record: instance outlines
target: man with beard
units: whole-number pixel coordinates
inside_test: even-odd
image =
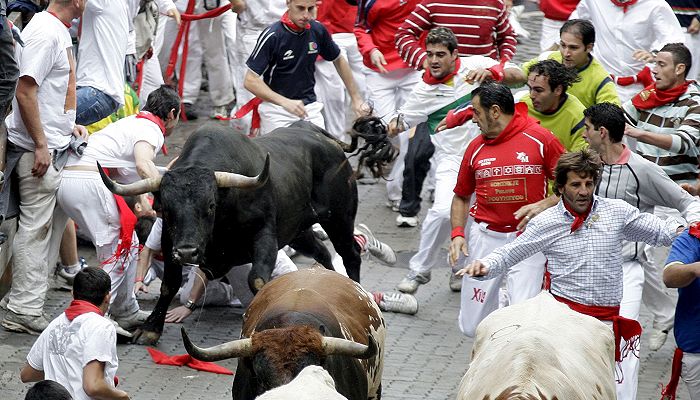
[[[642,212],[622,200],[601,198],[594,194],[595,184],[600,174],[601,163],[597,154],[589,149],[562,155],[555,170],[556,193],[562,197],[559,203],[543,212],[529,222],[526,230],[512,242],[471,263],[456,273],[486,280],[498,277],[519,261],[539,252],[543,252],[547,259],[545,285],[556,299],[566,304],[572,309],[612,324],[616,337],[616,361],[621,362],[627,352],[622,350],[634,351],[633,341],[641,334],[641,327],[637,321],[620,316],[620,305],[623,293],[623,258],[622,251],[624,241],[641,241],[654,246],[668,246],[683,229],[680,222],[674,218],[663,221],[651,214]],[[635,399],[636,384],[624,375],[618,382],[618,399]],[[452,242],[449,254],[454,263],[460,251],[466,254],[466,246],[463,238]],[[620,348],[620,342],[623,337],[628,343]],[[459,215],[459,209],[453,209],[453,215]]]

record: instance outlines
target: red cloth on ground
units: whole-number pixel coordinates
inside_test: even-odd
[[[73,321],[77,317],[83,314],[92,312],[96,313],[101,316],[104,315],[100,308],[89,302],[84,300],[76,300],[74,299],[65,310],[64,312],[69,321]]]
[[[676,392],[679,381],[681,375],[682,363],[683,352],[680,348],[676,348],[673,359],[672,364],[672,369],[671,376],[669,382],[666,387],[662,388],[662,394],[661,400],[676,400]]]
[[[188,354],[169,356],[165,353],[149,347],[147,349],[151,357],[156,364],[164,365],[183,366],[187,366],[193,369],[206,372],[229,375],[233,375],[232,371],[226,368],[210,362],[206,362],[194,359]]]
[[[461,58],[457,57],[455,62],[455,66],[454,70],[443,77],[439,79],[432,76],[429,69],[426,69],[423,74],[423,81],[430,85],[436,85],[441,83],[445,83],[452,79],[458,72],[460,68],[460,59]]]
[[[581,227],[585,221],[589,214],[592,206],[592,201],[590,205],[589,203],[588,209],[584,212],[586,213],[579,214],[568,204],[566,200],[564,200],[564,206],[575,218],[571,226],[570,234],[572,233]]]
[[[613,329],[615,340],[615,358],[617,362],[621,361],[631,352],[638,357],[635,353],[635,349],[642,331],[641,326],[638,321],[626,318],[619,315],[619,311],[620,307],[594,306],[581,304],[553,294],[555,299],[567,305],[574,311],[591,316],[603,321],[611,321],[613,325]],[[626,343],[625,348],[621,350],[620,347],[621,339],[625,339]]]
[[[689,85],[695,81],[687,80],[682,84],[673,88],[665,90],[660,90],[656,88],[656,82],[650,85],[632,98],[633,105],[638,109],[646,110],[675,102],[687,91]]]

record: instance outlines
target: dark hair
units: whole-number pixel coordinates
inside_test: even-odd
[[[479,102],[482,108],[487,109],[495,105],[499,106],[502,112],[507,115],[513,115],[515,111],[515,105],[513,95],[509,88],[504,85],[496,83],[492,81],[488,81],[481,84],[471,92],[472,98],[479,96],[480,100]]]
[[[94,267],[87,267],[77,273],[74,279],[73,288],[73,298],[76,300],[82,300],[87,301],[97,306],[101,305],[106,295],[110,292],[111,286],[111,280],[108,274],[100,268]]]
[[[674,66],[680,64],[685,64],[685,69],[684,78],[686,77],[692,66],[692,56],[690,50],[682,43],[669,43],[665,45],[658,52],[668,52],[672,54],[672,58],[674,63]]]
[[[25,396],[25,400],[72,400],[70,393],[63,385],[51,380],[42,380],[33,385],[28,391]]]
[[[584,115],[597,131],[603,125],[608,131],[611,142],[616,143],[621,142],[624,135],[625,123],[624,111],[618,105],[611,103],[606,102],[593,105],[584,110]]]
[[[577,19],[573,19],[565,22],[559,31],[560,35],[564,33],[570,33],[579,37],[584,45],[585,46],[595,43],[595,30],[593,25],[590,20]]]
[[[449,51],[451,53],[458,49],[458,42],[456,37],[452,30],[448,28],[444,27],[437,27],[430,30],[427,35],[425,40],[426,44],[431,44],[442,45],[446,47]]]
[[[540,61],[535,64],[530,68],[529,73],[533,73],[537,76],[544,76],[548,77],[549,86],[553,92],[558,86],[562,86],[564,92],[574,83],[579,81],[580,79],[575,69],[566,67],[558,61],[549,59]]]
[[[579,151],[564,153],[560,158],[555,169],[555,182],[554,193],[561,196],[560,188],[564,187],[568,180],[568,172],[574,172],[579,175],[592,178],[594,182],[597,182],[601,166],[601,162],[600,158],[596,152],[590,149],[583,149]]]
[[[148,111],[165,121],[170,111],[174,109],[176,114],[177,114],[180,108],[180,98],[176,90],[167,85],[161,85],[159,88],[149,94],[146,104],[143,108],[144,111]]]
[[[138,218],[135,226],[135,231],[137,235],[140,244],[145,244],[148,237],[156,220],[154,216],[149,215],[145,215]]]

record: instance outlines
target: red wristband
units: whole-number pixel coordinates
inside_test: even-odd
[[[134,282],[137,283],[143,282],[143,278],[135,278]]]
[[[454,228],[453,228],[451,232],[451,239],[453,239],[456,237],[463,237],[463,239],[465,235],[463,226],[458,226]]]

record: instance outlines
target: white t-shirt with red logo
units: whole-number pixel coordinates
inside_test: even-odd
[[[515,231],[518,223],[513,214],[522,206],[542,200],[547,194],[548,178],[553,180],[555,166],[565,149],[554,135],[528,116],[526,106],[518,104],[512,121],[497,138],[488,140],[482,135],[474,139],[468,146],[463,158],[454,192],[459,196],[468,198],[473,192],[477,196],[469,214],[477,221],[486,223],[507,231]]]

